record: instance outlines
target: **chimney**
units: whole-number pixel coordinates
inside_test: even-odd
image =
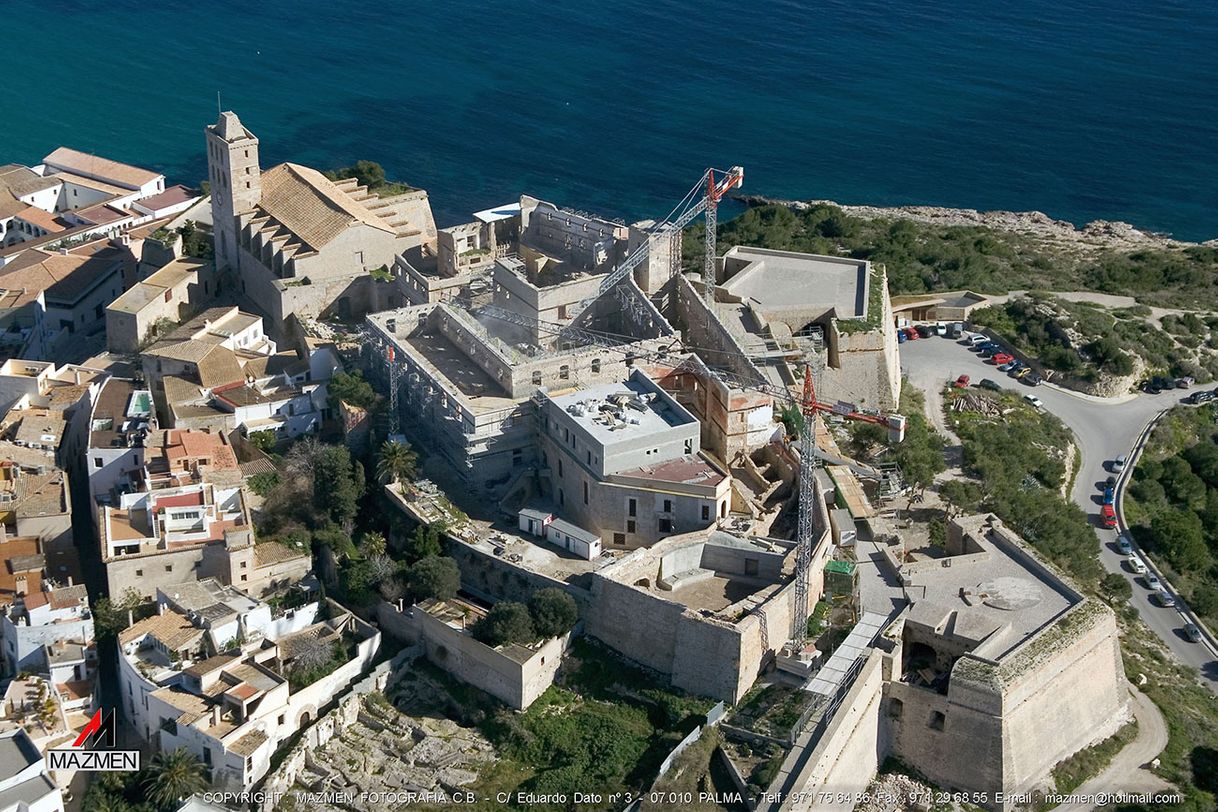
[[[65,256],[69,255],[69,251],[67,247],[60,247],[59,251],[60,255]]]
[[[15,579],[15,593],[18,595],[22,595],[26,594],[28,586],[27,576],[23,575],[18,575]]]
[[[134,625],[133,614],[133,610],[129,609],[127,611],[127,623],[128,627]]]

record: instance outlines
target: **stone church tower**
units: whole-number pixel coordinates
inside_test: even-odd
[[[208,152],[208,174],[211,190],[211,204],[214,227],[217,270],[226,267],[239,271],[237,215],[252,211],[261,199],[261,174],[258,151],[259,140],[242,125],[235,113],[229,111],[221,113],[216,123],[205,128]]]

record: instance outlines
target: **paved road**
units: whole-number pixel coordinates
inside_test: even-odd
[[[1159,710],[1148,697],[1131,687],[1131,702],[1138,725],[1136,737],[1117,754],[1103,771],[1084,782],[1071,793],[1084,797],[1095,797],[1101,794],[1119,792],[1142,794],[1164,793],[1172,791],[1172,786],[1159,776],[1142,767],[1158,757],[1168,743],[1168,733],[1165,722]],[[1094,803],[1083,803],[1059,805],[1054,812],[1088,812],[1096,807]]]
[[[1102,481],[1110,474],[1104,466],[1117,455],[1130,453],[1149,420],[1179,402],[1180,393],[1143,394],[1120,401],[1105,401],[1045,385],[1033,388],[1012,379],[998,371],[963,344],[935,336],[901,344],[901,361],[904,373],[914,385],[927,392],[937,391],[948,381],[967,373],[974,384],[986,377],[1020,394],[1033,393],[1075,433],[1082,456],[1082,468],[1076,480],[1072,497],[1089,515],[1101,542],[1100,561],[1107,570],[1125,575],[1133,586],[1132,604],[1150,628],[1160,637],[1180,661],[1197,668],[1212,691],[1218,694],[1218,652],[1211,651],[1206,644],[1190,643],[1183,635],[1184,619],[1177,610],[1160,607],[1149,602],[1150,591],[1128,570],[1116,547],[1117,531],[1099,528],[1098,517]],[[928,403],[938,400],[928,397]]]

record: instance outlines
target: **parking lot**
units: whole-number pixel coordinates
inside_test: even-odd
[[[927,394],[927,406],[936,425],[943,426],[940,394],[944,386],[966,374],[972,387],[990,381],[995,388],[1038,398],[1043,408],[1057,416],[1074,432],[1082,457],[1082,467],[1071,496],[1088,514],[1101,542],[1100,561],[1107,570],[1124,574],[1135,588],[1131,604],[1180,661],[1198,668],[1209,685],[1218,694],[1218,652],[1211,651],[1206,643],[1192,643],[1183,632],[1187,622],[1177,608],[1158,606],[1150,600],[1152,592],[1130,566],[1118,547],[1118,530],[1102,528],[1100,519],[1105,481],[1113,473],[1106,468],[1117,456],[1130,454],[1149,422],[1191,393],[1173,388],[1156,394],[1140,393],[1109,399],[1093,397],[1060,388],[1048,383],[1034,387],[997,370],[995,365],[966,344],[966,340],[934,336],[906,341],[900,345],[902,369],[909,381]]]

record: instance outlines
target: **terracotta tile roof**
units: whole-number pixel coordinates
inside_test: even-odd
[[[245,377],[240,364],[232,351],[224,347],[216,346],[213,350],[205,355],[197,364],[199,380],[202,386],[210,389],[226,384],[244,381]]]
[[[351,226],[359,223],[393,234],[394,230],[387,223],[315,170],[286,162],[264,172],[261,178],[262,192],[260,208],[310,248],[318,249],[329,243]]]
[[[227,750],[237,755],[247,757],[251,755],[268,740],[267,734],[260,729],[255,729],[245,734],[230,745],[227,746]]]
[[[197,677],[201,677],[215,670],[220,669],[239,658],[239,655],[225,654],[218,654],[196,663],[183,671],[183,673]]]
[[[198,198],[200,195],[193,190],[180,184],[168,187],[165,191],[137,201],[140,206],[151,211],[156,211],[173,206]]]
[[[137,188],[160,177],[159,173],[82,152],[66,147],[60,147],[43,159],[43,163],[55,167],[61,167],[83,175],[96,177],[132,188]]]
[[[254,549],[255,567],[263,567],[286,561],[302,558],[308,558],[310,553],[293,549],[277,541],[267,541],[256,544]]]
[[[119,636],[120,643],[125,644],[141,638],[150,634],[172,651],[183,650],[201,638],[204,632],[195,627],[185,615],[167,608],[164,612],[139,621],[121,632]]]
[[[80,584],[72,586],[58,588],[49,593],[49,601],[53,609],[60,609],[87,603],[88,599],[87,589],[85,585]]]
[[[57,233],[67,230],[68,226],[64,224],[53,214],[37,207],[29,206],[14,215],[18,218],[34,225],[50,233]]]

